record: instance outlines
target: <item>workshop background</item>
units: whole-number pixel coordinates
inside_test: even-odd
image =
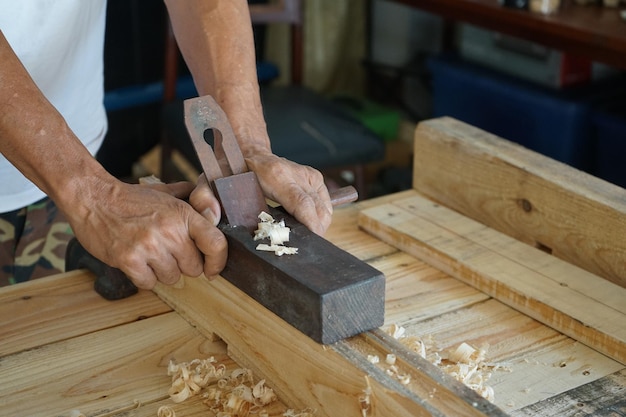
[[[360,137],[353,133],[343,144],[340,130],[331,130],[340,137],[329,139],[330,163],[319,167],[335,182],[363,181],[361,194],[371,198],[411,187],[413,130],[420,120],[447,114],[622,186],[626,186],[626,167],[621,156],[626,150],[626,86],[624,71],[594,62],[585,61],[536,44],[464,24],[455,24],[452,30],[440,17],[388,0],[313,0],[303,2],[303,53],[302,84],[366,128],[372,135],[362,135],[364,144],[376,137],[383,152],[374,147],[357,155]],[[105,101],[109,118],[109,131],[98,158],[109,171],[121,178],[132,178],[137,175],[138,160],[160,146],[162,133],[164,55],[167,23],[165,9],[162,1],[108,0],[105,51]],[[264,85],[286,86],[292,83],[290,26],[285,22],[255,26],[258,62],[269,63],[276,73],[262,75]],[[327,131],[307,133],[327,142]],[[183,62],[179,59],[180,78],[189,77]],[[318,123],[336,123],[325,115]],[[346,158],[353,150],[357,156]],[[267,3],[262,0],[249,3]]]

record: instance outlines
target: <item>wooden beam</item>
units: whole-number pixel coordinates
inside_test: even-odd
[[[171,312],[158,316],[42,346],[37,349],[29,350],[3,357],[0,363],[0,401],[3,415],[18,416],[70,415],[71,410],[78,410],[89,416],[118,415],[141,408],[143,412],[150,410],[154,417],[159,403],[176,407],[168,397],[167,391],[171,385],[171,379],[167,374],[167,366],[170,359],[180,362],[212,356],[232,369],[234,362],[227,357],[224,343],[212,343],[175,313]],[[193,408],[207,412],[207,407],[196,402]]]
[[[359,214],[359,226],[377,237],[453,276],[533,318],[593,348],[626,365],[626,289],[487,227],[426,198],[415,191],[413,197],[406,197],[390,204],[385,204],[364,210]]]
[[[497,408],[452,382],[447,385],[441,381],[451,381],[445,374],[442,380],[435,380],[428,376],[429,372],[440,372],[432,365],[423,362],[424,369],[416,370],[425,377],[416,380],[426,392],[437,392],[436,397],[422,396],[405,386],[399,387],[397,381],[393,384],[379,372],[374,372],[362,351],[353,346],[350,339],[331,345],[320,345],[274,315],[225,279],[219,277],[213,281],[185,278],[184,284],[178,288],[157,285],[155,292],[181,315],[201,331],[219,335],[227,344],[229,355],[239,362],[270,381],[281,399],[289,406],[299,409],[309,407],[317,410],[316,417],[353,416],[379,417],[388,416],[400,417],[457,415],[484,416],[484,411],[496,412]],[[364,415],[361,400],[365,392],[369,392],[372,404]]]
[[[35,348],[49,343],[67,339],[106,328],[118,326],[145,318],[171,311],[172,310],[150,291],[141,291],[134,297],[112,303],[99,296],[94,290],[94,275],[85,270],[77,270],[3,288],[0,294],[0,333],[2,341],[0,345],[0,357],[17,352]]]
[[[419,123],[415,133],[415,148],[413,188],[432,199],[477,221],[545,251],[626,288],[626,190],[483,131],[456,120],[444,117]]]
[[[548,415],[564,417],[576,417],[584,413],[584,415],[611,416],[620,416],[626,409],[626,375],[626,370],[622,370],[581,386],[516,411],[515,415],[518,417],[544,415]]]

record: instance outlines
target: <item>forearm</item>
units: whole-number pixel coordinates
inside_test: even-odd
[[[55,200],[60,207],[67,209],[74,206],[76,197],[82,194],[81,184],[85,184],[84,178],[99,181],[109,177],[71,131],[63,118],[44,96],[34,83],[0,31],[0,110],[0,152],[28,178],[47,194]]]
[[[243,152],[246,158],[270,152],[270,144],[263,115],[259,94],[252,29],[247,2],[243,0],[165,0],[176,38],[200,95],[212,95],[227,114]]]

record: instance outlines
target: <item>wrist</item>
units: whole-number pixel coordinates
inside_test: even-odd
[[[76,160],[71,169],[65,171],[57,176],[52,183],[49,195],[66,215],[71,223],[84,220],[94,211],[94,207],[102,206],[104,201],[110,200],[115,193],[115,188],[118,181],[103,168],[92,156]]]

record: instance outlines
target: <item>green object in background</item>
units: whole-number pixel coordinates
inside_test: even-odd
[[[348,96],[335,96],[333,101],[349,112],[365,126],[386,142],[393,141],[397,139],[400,121],[400,113],[390,108],[377,103],[370,100]]]

